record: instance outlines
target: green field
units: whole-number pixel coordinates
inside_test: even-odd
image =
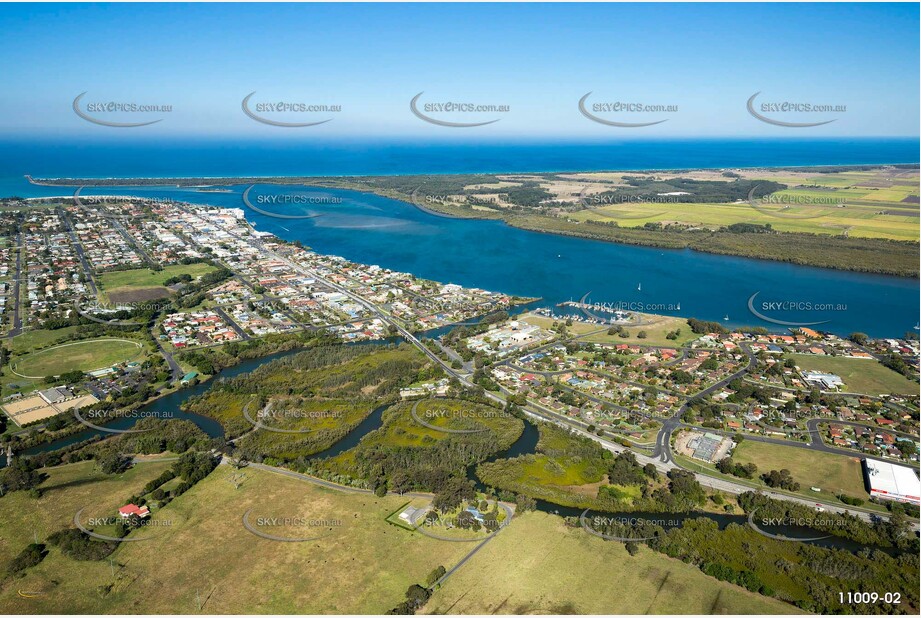
[[[630,335],[626,338],[616,334],[612,335],[607,334],[608,326],[575,322],[566,328],[571,334],[586,342],[610,344],[621,344],[663,346],[680,346],[701,336],[693,333],[686,319],[665,316],[646,314],[639,314],[641,322],[639,325],[623,325]],[[534,315],[526,315],[523,321],[548,329],[558,320]],[[680,330],[678,338],[674,340],[667,339],[665,335],[674,330]],[[648,337],[644,338],[636,337],[640,331],[644,331]]]
[[[431,570],[440,565],[449,568],[471,549],[470,544],[440,541],[393,526],[384,519],[407,501],[397,495],[379,498],[330,490],[271,472],[247,468],[239,490],[227,481],[234,470],[222,465],[207,478],[154,514],[155,519],[175,523],[160,528],[148,541],[122,544],[108,560],[79,562],[64,556],[54,546],[41,564],[28,570],[21,579],[5,581],[0,592],[0,611],[8,613],[93,613],[318,614],[333,613],[382,614],[402,601],[408,585],[424,581]],[[7,516],[7,510],[26,521],[35,517],[36,508],[55,512],[55,525],[38,527],[39,539],[63,525],[83,503],[101,501],[94,493],[99,484],[73,477],[68,488],[49,493],[46,504],[20,495],[0,499],[0,512]],[[251,522],[263,517],[334,520],[340,522],[323,529],[316,540],[301,542],[277,542],[256,536],[242,526],[242,516],[252,508]],[[33,539],[32,530],[27,524],[3,529],[4,555],[13,555]],[[125,497],[157,474],[153,473],[112,494]],[[272,529],[279,536],[303,536],[303,530]],[[18,597],[17,590],[44,593],[29,599]]]
[[[22,353],[45,347],[55,343],[61,342],[67,339],[72,335],[78,332],[81,327],[76,325],[52,330],[33,330],[24,332],[10,340],[11,350],[15,353]]]
[[[830,497],[840,493],[869,500],[869,495],[865,488],[860,460],[856,457],[819,452],[801,448],[770,444],[749,440],[745,440],[735,448],[732,458],[740,464],[753,463],[758,466],[758,475],[774,470],[789,469],[794,480],[800,483],[801,487],[800,493],[808,492],[814,498],[826,500]],[[821,493],[810,492],[811,487],[821,488]]]
[[[23,376],[38,377],[56,375],[73,370],[90,371],[108,367],[118,363],[136,359],[144,353],[144,346],[126,340],[114,339],[96,339],[63,344],[38,351],[16,360],[10,367]]]
[[[519,516],[437,590],[424,609],[424,613],[439,614],[762,614],[797,613],[796,607],[765,597],[703,575],[697,568],[642,547],[636,556],[629,556],[622,543],[605,541],[577,528],[567,527],[560,518],[537,512],[530,512]]]
[[[872,395],[891,394],[919,395],[919,384],[871,359],[861,359],[801,354],[789,355],[801,369],[828,372],[840,376],[844,382],[844,391]]]
[[[110,295],[114,293],[135,292],[139,290],[162,288],[164,297],[169,291],[164,286],[164,282],[173,277],[185,274],[190,275],[193,279],[216,270],[213,266],[203,263],[194,263],[186,265],[180,264],[165,266],[162,270],[154,271],[146,268],[102,273],[97,280],[103,292]]]
[[[415,404],[405,403],[401,404],[392,411],[388,411],[385,431],[369,437],[369,444],[378,443],[396,446],[423,447],[457,434],[452,434],[451,431],[459,431],[488,429],[499,435],[501,442],[511,444],[521,433],[523,425],[521,421],[495,408],[462,400],[444,399],[421,400],[416,407],[416,415],[425,423],[449,431],[442,431],[424,426],[415,420],[410,413]]]

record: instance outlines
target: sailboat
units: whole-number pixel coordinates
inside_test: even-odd
[[[641,291],[641,283],[639,283],[637,289],[637,291]]]
[[[676,311],[680,311],[681,309],[680,302],[677,304]]]
[[[728,314],[726,314],[723,319],[725,320],[723,321],[728,321],[729,319],[729,318]]]

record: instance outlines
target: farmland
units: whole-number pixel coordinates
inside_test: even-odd
[[[423,611],[434,614],[691,614],[797,613],[794,607],[709,578],[694,567],[644,548],[635,556],[630,556],[621,543],[607,542],[578,528],[567,527],[560,518],[537,512],[517,516],[512,524],[479,552],[434,594]]]
[[[366,494],[345,494],[262,470],[246,469],[239,489],[229,482],[230,468],[223,466],[158,512],[156,517],[177,522],[140,543],[122,543],[109,561],[74,561],[53,548],[42,563],[28,570],[22,579],[4,582],[0,609],[10,613],[51,613],[64,606],[75,613],[359,613],[383,613],[400,603],[409,584],[423,582],[431,570],[440,565],[451,567],[471,548],[465,543],[443,542],[387,524],[385,518],[406,501],[398,496],[379,498]],[[277,542],[254,535],[242,525],[242,516],[252,509],[252,522],[261,517],[297,517],[331,523],[316,541]],[[76,474],[59,490],[47,495],[78,510],[85,502],[102,500],[94,493],[98,485]],[[5,527],[4,555],[11,555],[32,541],[32,529],[24,522],[14,529]],[[29,497],[16,495],[16,503],[0,501],[0,511],[6,520],[12,513],[33,513],[36,507]],[[38,529],[42,535],[64,526],[74,513],[63,507],[56,521]],[[110,500],[117,507],[115,496],[125,497],[147,480],[146,476],[120,486]],[[16,589],[42,593],[29,599],[17,597]],[[277,535],[298,535],[298,530],[278,530]]]

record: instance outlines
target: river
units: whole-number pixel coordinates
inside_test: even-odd
[[[917,326],[919,287],[918,279],[849,272],[698,252],[622,245],[608,242],[525,231],[498,221],[454,219],[432,215],[406,202],[360,192],[334,189],[257,187],[249,200],[292,192],[303,200],[319,200],[327,204],[274,206],[278,212],[320,214],[316,218],[296,220],[277,219],[246,208],[242,200],[243,186],[232,186],[230,192],[207,192],[177,187],[84,189],[83,195],[123,194],[245,209],[246,217],[259,229],[293,242],[297,240],[321,253],[339,255],[358,262],[378,265],[443,282],[542,299],[545,307],[589,295],[590,302],[624,306],[652,313],[717,321],[729,327],[760,326],[779,331],[784,328],[760,318],[750,310],[749,300],[758,293],[756,311],[767,303],[786,303],[784,310],[768,316],[790,322],[824,322],[819,328],[844,336],[857,331],[876,337],[900,337]],[[26,185],[29,195],[68,195],[72,189]]]

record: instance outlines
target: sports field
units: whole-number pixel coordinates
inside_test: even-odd
[[[32,330],[24,332],[10,340],[11,350],[15,353],[20,353],[33,350],[37,348],[41,348],[59,341],[62,342],[75,333],[79,331],[80,327],[75,325],[53,330]]]
[[[55,375],[74,370],[90,371],[108,367],[114,364],[139,358],[144,352],[142,344],[122,339],[105,338],[61,344],[35,352],[13,362],[10,368],[17,374],[27,377],[40,377]]]
[[[706,576],[695,567],[642,547],[636,556],[629,556],[622,543],[605,541],[578,528],[567,527],[561,518],[538,512],[521,514],[435,592],[422,612],[434,614],[752,614],[798,613],[794,607]]]

